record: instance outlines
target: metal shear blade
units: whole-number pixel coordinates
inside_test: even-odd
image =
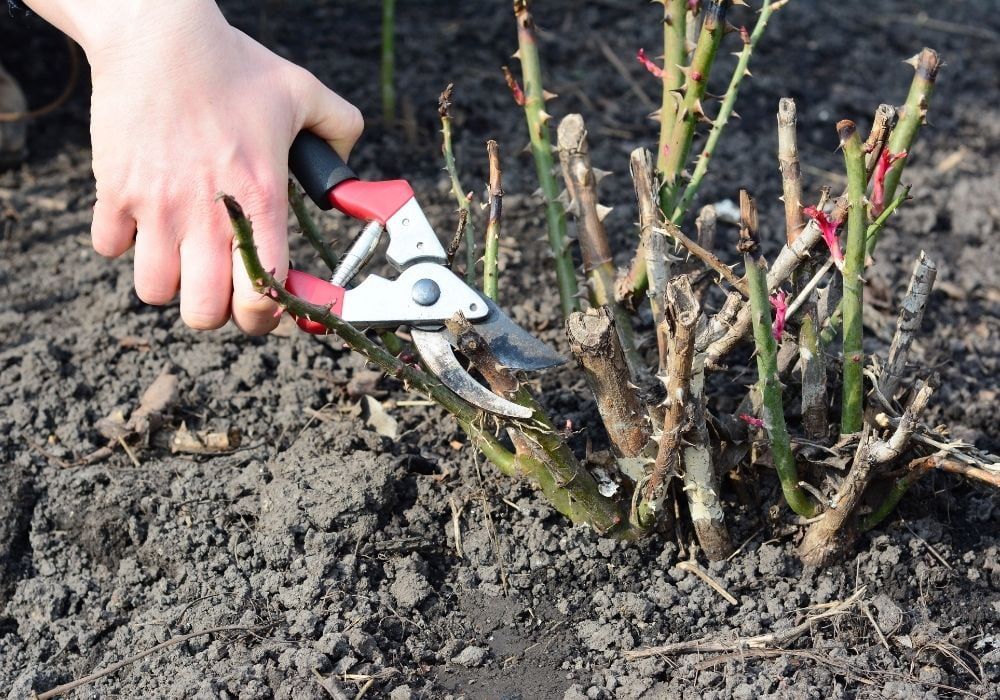
[[[532,410],[503,398],[489,390],[473,378],[458,362],[448,338],[441,332],[412,329],[411,333],[415,346],[428,369],[442,381],[446,386],[468,402],[491,413],[525,419],[532,417]]]

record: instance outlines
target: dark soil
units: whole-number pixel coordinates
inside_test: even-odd
[[[932,473],[888,522],[858,543],[858,555],[822,571],[802,567],[794,555],[795,530],[774,529],[765,516],[773,487],[764,479],[760,507],[743,508],[731,527],[743,549],[729,562],[706,566],[739,602],[733,606],[682,568],[672,536],[624,545],[571,526],[523,484],[512,483],[476,460],[455,423],[434,407],[396,405],[413,397],[388,379],[365,389],[362,363],[335,343],[294,332],[251,340],[232,329],[198,334],[181,324],[177,306],[146,307],[132,293],[132,260],[105,261],[89,249],[89,206],[93,203],[85,84],[58,114],[32,125],[30,160],[0,177],[0,281],[6,301],[0,315],[0,695],[18,699],[108,665],[175,635],[222,625],[255,626],[254,632],[201,636],[143,659],[76,692],[75,697],[321,698],[344,697],[439,698],[887,697],[1000,696],[999,496],[955,477]],[[915,352],[916,372],[943,375],[931,418],[982,449],[1000,449],[1000,319],[999,255],[1000,27],[992,0],[793,3],[775,16],[738,106],[742,118],[724,138],[702,201],[734,198],[739,185],[751,185],[762,205],[762,229],[776,242],[781,220],[774,128],[778,97],[796,97],[810,198],[842,172],[833,123],[848,116],[866,126],[879,101],[902,102],[912,73],[901,61],[929,44],[945,58],[930,120],[906,172],[915,197],[887,234],[870,277],[872,352],[883,349],[914,258],[921,247],[939,264],[938,284]],[[457,82],[457,148],[467,187],[479,189],[485,178],[485,138],[503,144],[507,196],[502,300],[516,320],[561,345],[556,297],[537,293],[550,284],[532,165],[522,152],[526,130],[498,72],[516,46],[508,4],[438,2],[400,3],[399,86],[410,131],[386,132],[374,119],[352,162],[368,177],[410,177],[443,237],[453,230],[454,216],[438,152],[435,97],[449,80]],[[650,98],[657,88],[631,56],[659,41],[658,7],[616,0],[550,1],[536,9],[556,116],[580,110],[588,120],[595,164],[616,173],[601,185],[623,264],[636,233],[626,154],[656,137],[649,110],[596,47],[604,40]],[[371,115],[377,115],[378,3],[287,3],[268,25],[278,50],[313,70]],[[127,411],[168,362],[181,372],[181,401],[136,468],[122,450],[92,466],[69,466],[103,444],[94,423],[116,410]],[[866,604],[812,629],[786,652],[689,655],[628,662],[623,651],[708,635],[758,635],[794,626],[809,607],[842,600],[863,585]],[[36,23],[3,22],[0,58],[24,83],[34,105],[57,95],[66,65],[59,38]],[[572,369],[545,376],[541,398],[555,416],[600,443],[593,405]],[[240,448],[211,458],[172,455],[164,442],[183,422],[189,429],[242,430]],[[399,439],[382,438],[360,418],[359,393],[374,394],[400,423]],[[257,5],[228,3],[232,20],[257,33]],[[354,229],[340,217],[323,220],[343,241]],[[458,511],[462,556],[456,552],[452,508]],[[313,259],[298,239],[293,254],[308,265]],[[748,384],[751,375],[734,369],[727,381]]]

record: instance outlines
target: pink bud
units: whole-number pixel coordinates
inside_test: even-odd
[[[839,270],[843,270],[844,258],[840,246],[837,231],[842,222],[838,221],[830,221],[825,213],[813,207],[806,207],[802,209],[804,214],[814,220],[821,231],[823,239],[830,251],[832,260]]]
[[[778,290],[770,298],[770,303],[775,312],[775,318],[772,327],[772,333],[775,340],[780,342],[785,325],[788,307],[787,302],[787,293],[783,290]]]
[[[872,211],[873,215],[878,216],[884,211],[885,203],[885,178],[889,170],[895,162],[907,156],[907,152],[905,150],[895,154],[890,153],[886,147],[881,153],[873,175],[874,185],[871,199]]]
[[[647,56],[643,48],[640,48],[637,53],[637,60],[653,75],[658,78],[662,78],[663,74],[663,70],[650,59]]]
[[[745,413],[740,413],[739,418],[743,421],[749,426],[757,428],[764,428],[764,421],[760,419]]]
[[[700,4],[700,0],[687,0],[687,9],[692,12],[697,12]]]

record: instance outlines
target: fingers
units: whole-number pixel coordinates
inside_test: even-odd
[[[361,112],[353,105],[329,89],[319,80],[307,72],[303,71],[300,88],[299,103],[303,109],[301,128],[309,130],[329,142],[342,158],[346,161],[353,147],[362,134],[364,122]]]
[[[134,265],[134,284],[137,296],[147,304],[160,305],[169,303],[177,294],[180,271],[179,256],[173,232],[163,225],[150,223],[148,226],[144,225],[136,235]]]
[[[180,310],[182,319],[189,327],[199,330],[209,330],[219,328],[228,321],[230,313],[229,304],[232,292],[231,270],[229,265],[230,235],[227,222],[217,215],[208,215],[194,218],[186,224],[187,228],[180,243],[180,287],[181,291]]]
[[[136,223],[133,217],[118,207],[99,197],[95,204],[92,228],[92,244],[96,252],[105,257],[118,257],[124,253],[132,246],[136,233]]]
[[[282,182],[282,186],[268,187],[255,198],[252,194],[240,202],[253,225],[254,237],[258,255],[265,270],[270,272],[278,280],[283,282],[287,276],[288,265],[287,218],[287,189]],[[278,306],[274,301],[256,291],[247,273],[239,249],[232,248],[232,317],[236,326],[246,333],[253,335],[266,334],[278,324]]]

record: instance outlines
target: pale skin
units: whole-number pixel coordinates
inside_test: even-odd
[[[92,230],[93,249],[109,258],[121,256],[134,246],[135,293],[148,304],[163,305],[180,295],[180,315],[194,329],[215,329],[231,320],[249,334],[268,333],[277,323],[275,303],[254,291],[233,243],[232,228],[216,194],[224,192],[235,196],[252,220],[261,261],[281,280],[287,273],[287,160],[289,147],[297,132],[307,128],[326,140],[346,159],[364,127],[360,112],[304,69],[282,59],[227,23],[213,0],[27,0],[31,9],[75,40],[84,50],[92,69],[93,86],[91,132],[97,193]]]

